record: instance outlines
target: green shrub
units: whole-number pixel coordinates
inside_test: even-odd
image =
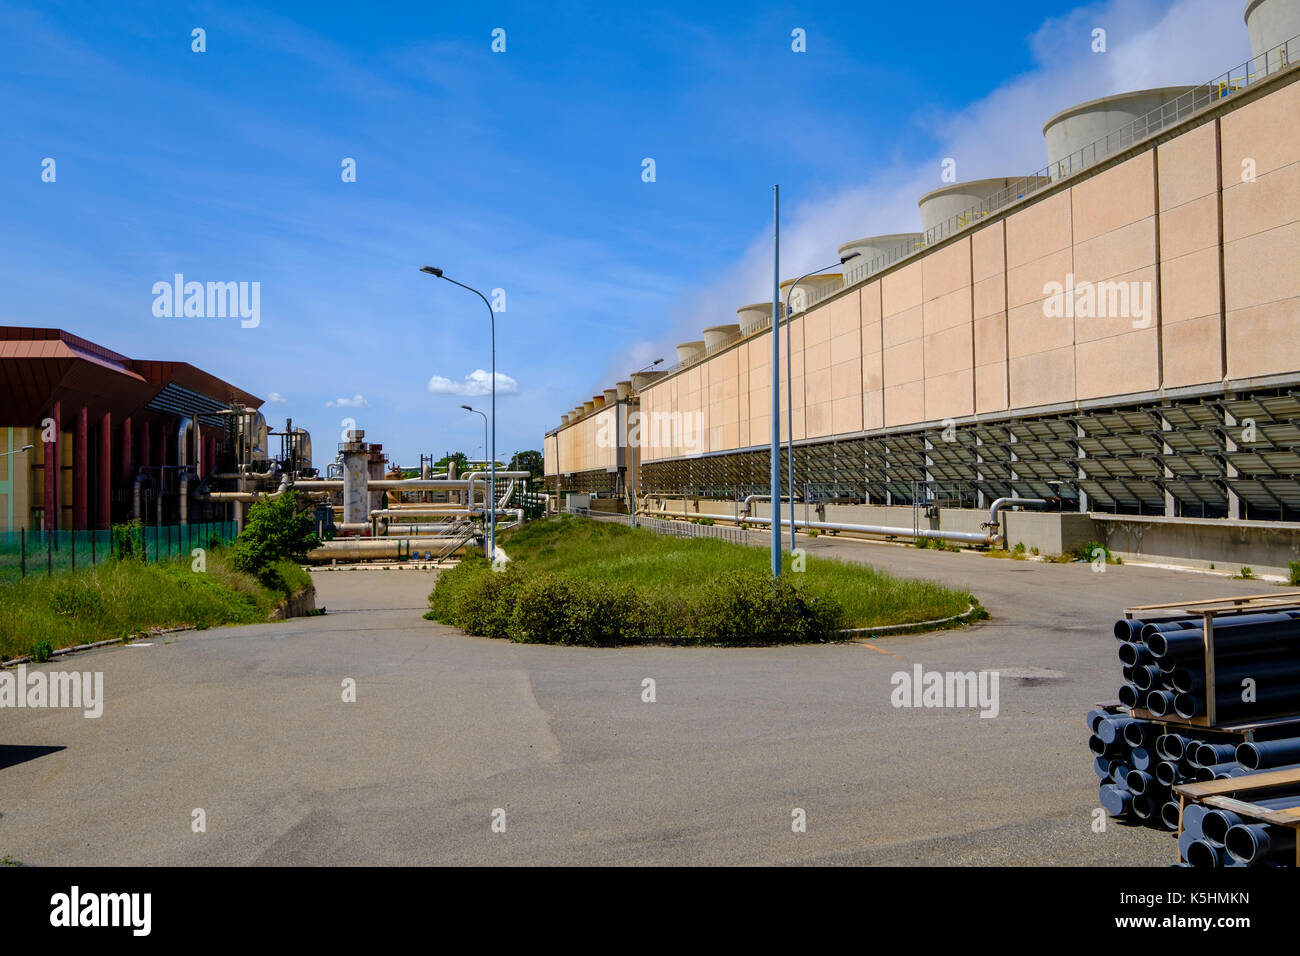
[[[1292,587],[1300,587],[1300,561],[1290,561],[1288,566],[1289,570],[1289,582]]]
[[[285,560],[302,562],[309,551],[319,544],[312,515],[299,509],[307,506],[297,491],[290,489],[279,497],[254,503],[249,510],[245,526],[231,549],[230,563],[237,570],[257,576],[267,586],[278,590],[283,577],[276,569],[276,563]]]
[[[52,642],[48,640],[43,640],[32,644],[29,655],[34,663],[40,663],[48,662],[52,658],[53,650]]]
[[[1253,570],[1250,566],[1242,566],[1239,576],[1241,579],[1250,580],[1255,577]]]
[[[1104,561],[1108,564],[1119,564],[1118,560],[1105,544],[1094,540],[1077,546],[1069,553],[1076,561],[1089,562],[1094,561],[1094,552],[1100,549],[1104,554]]]
[[[577,581],[555,573],[539,573],[525,578],[515,597],[509,631],[512,639],[521,642],[614,646],[650,636],[647,631],[653,617],[635,588],[630,585],[604,582]]]
[[[842,615],[839,604],[829,597],[815,598],[805,596],[785,577],[774,580],[762,572],[745,571],[712,581],[705,590],[695,612],[691,636],[707,643],[742,644],[796,642],[825,637],[839,626]]]
[[[143,559],[144,555],[142,524],[138,518],[126,522],[112,525],[110,531],[111,548],[114,557],[119,560]]]

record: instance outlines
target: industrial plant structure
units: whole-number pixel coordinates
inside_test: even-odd
[[[291,488],[303,494],[325,540],[309,560],[448,558],[482,539],[482,516],[487,513],[487,482],[483,470],[457,476],[453,459],[448,474],[386,477],[384,448],[356,429],[345,435],[323,476],[313,464],[311,434],[288,419],[282,431],[272,431],[260,410],[263,400],[188,363],[133,359],[63,330],[0,326],[0,533],[8,544],[55,537],[46,533],[89,532],[133,519],[154,527],[182,527],[203,522],[228,522],[237,532],[253,502],[276,498]],[[497,470],[502,484],[496,511],[508,520],[523,520],[523,505],[537,497],[527,493],[527,472]]]
[[[797,518],[912,526],[898,509],[925,508],[925,530],[973,531],[995,498],[1043,498],[1054,515],[1004,514],[1002,533],[1055,553],[1080,540],[1107,539],[1115,551],[1209,561],[1241,559],[1274,568],[1300,557],[1300,172],[1300,2],[1254,0],[1245,10],[1254,58],[1206,84],[1121,93],[1062,110],[1043,125],[1048,165],[1032,174],[946,185],[919,198],[921,232],[864,238],[842,245],[845,273],[802,281],[787,316],[793,374],[787,377],[781,329],[781,439],[793,438]],[[771,303],[740,307],[737,324],[706,329],[705,340],[678,346],[678,366],[636,379],[623,401],[643,426],[621,454],[593,445],[595,404],[578,407],[545,436],[546,474],[551,490],[625,491],[630,506],[658,513],[742,515],[737,502],[769,491],[771,412]]]

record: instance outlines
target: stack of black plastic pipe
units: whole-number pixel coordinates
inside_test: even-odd
[[[1300,767],[1300,737],[1240,743],[1241,737],[1195,727],[1167,733],[1163,724],[1097,709],[1086,716],[1101,802],[1111,816],[1136,820],[1150,826],[1178,830],[1180,807],[1171,787],[1179,783],[1239,776],[1253,771]],[[1214,619],[1216,720],[1222,722],[1300,714],[1300,611],[1220,615]],[[1114,627],[1124,679],[1118,698],[1128,708],[1145,708],[1155,716],[1174,721],[1204,716],[1208,697],[1202,616],[1152,623],[1121,619]],[[1189,812],[1180,841],[1183,859],[1197,866],[1293,865],[1296,832],[1194,805]],[[1263,806],[1298,806],[1300,798],[1271,795]]]

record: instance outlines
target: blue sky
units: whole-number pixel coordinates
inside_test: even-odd
[[[506,310],[497,315],[497,369],[517,382],[516,394],[498,395],[498,454],[535,447],[562,412],[690,337],[705,325],[733,321],[735,307],[769,298],[771,184],[781,182],[786,225],[783,277],[833,260],[837,245],[860,236],[918,229],[915,198],[939,184],[940,160],[955,157],[960,179],[1027,174],[1046,162],[1040,126],[1051,113],[1080,100],[1128,89],[1207,80],[1250,56],[1238,0],[1137,0],[915,4],[411,4],[44,3],[0,3],[0,227],[0,323],[60,327],[136,357],[191,361],[267,399],[273,423],[292,415],[327,453],[347,417],[405,465],[422,453],[480,449],[483,423],[459,405],[487,406],[487,397],[429,391],[434,376],[459,384],[488,364],[486,308],[475,296],[416,271],[426,262],[481,290],[504,289]],[[151,286],[178,273],[188,280],[261,283],[261,324],[250,329],[229,318],[156,318]],[[1095,27],[1109,34],[1104,56],[1089,50]],[[343,158],[356,159],[356,183],[340,179]],[[206,53],[191,51],[193,28],[206,30]],[[56,160],[56,182],[41,182],[43,158]],[[806,31],[807,53],[791,51],[793,29]],[[642,182],[643,158],[656,160],[656,182]],[[506,52],[491,52],[493,29],[505,29]]]

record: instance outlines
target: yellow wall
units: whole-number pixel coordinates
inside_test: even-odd
[[[1010,410],[1024,411],[1102,398],[1300,371],[1300,123],[1300,82],[1291,82],[971,232],[791,320],[794,413],[786,423],[785,333],[782,329],[782,434],[792,425],[796,441]],[[770,338],[765,333],[656,383],[641,392],[642,412],[698,417],[704,424],[702,448],[644,447],[643,461],[767,445],[770,419]],[[1119,283],[1141,291],[1147,314],[1069,314],[1049,283],[1067,286],[1072,275],[1075,284]],[[1222,184],[1222,247],[1219,238],[1220,179]],[[1254,165],[1254,182],[1242,177]]]

